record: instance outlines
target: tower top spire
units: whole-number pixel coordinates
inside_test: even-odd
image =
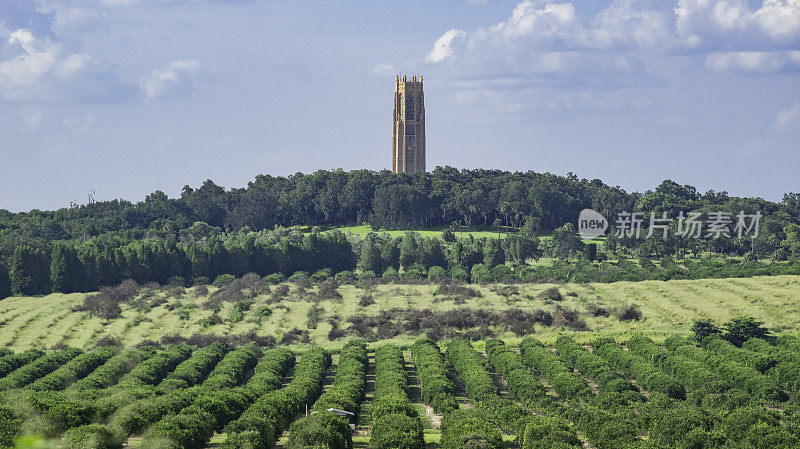
[[[400,82],[405,83],[423,83],[423,76],[418,74],[413,74],[409,75],[405,74],[397,74],[396,77],[396,83],[399,84]]]
[[[425,118],[424,95],[421,75],[413,74],[397,74],[394,107],[394,116],[392,154],[392,172],[397,173],[405,173],[412,174],[425,172],[426,168],[425,159]]]

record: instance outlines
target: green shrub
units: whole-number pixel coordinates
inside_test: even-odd
[[[502,437],[500,433],[483,414],[475,410],[465,409],[458,409],[447,415],[442,423],[441,449],[462,449],[471,448],[498,449],[503,448]]]
[[[534,415],[527,418],[523,437],[521,438],[522,442],[522,449],[550,449],[573,448],[581,448],[582,444],[575,431],[570,425],[565,423],[560,419],[556,417]]]
[[[0,403],[0,448],[13,446],[13,441],[18,432],[19,432],[22,421],[13,411],[11,408],[4,404]]]
[[[285,281],[285,276],[281,273],[275,273],[268,275],[263,278],[264,282],[268,284],[275,285],[279,284]]]
[[[699,430],[706,432],[711,430],[713,423],[712,419],[707,415],[700,411],[695,409],[676,409],[674,410],[666,410],[657,418],[652,427],[650,433],[650,440],[659,445],[666,447],[685,447],[682,443],[691,432]]]
[[[65,449],[118,449],[123,447],[122,443],[107,426],[96,424],[89,424],[83,426],[72,428],[66,431],[61,442],[61,447]]]
[[[516,278],[513,270],[509,267],[501,264],[502,265],[497,265],[491,269],[491,276],[494,282],[505,282]]]
[[[493,339],[486,342],[486,347],[488,359],[492,365],[503,377],[506,382],[509,392],[518,400],[529,405],[536,404],[546,398],[547,391],[546,388],[538,378],[525,366],[521,356],[515,351],[508,347],[500,340]]]
[[[412,279],[420,279],[425,277],[425,275],[422,267],[416,266],[412,266],[404,269],[402,275],[403,278]]]
[[[423,400],[433,408],[436,413],[445,414],[458,408],[458,403],[454,396],[455,386],[447,376],[447,367],[437,345],[428,339],[419,339],[411,347],[412,358],[417,370]]]
[[[370,270],[366,270],[359,273],[358,278],[360,280],[369,280],[374,279],[377,277],[374,271]]]
[[[167,285],[174,286],[185,286],[186,281],[185,280],[182,276],[172,276],[174,277],[170,277],[167,281]]]
[[[446,272],[443,267],[437,266],[431,266],[428,271],[428,280],[431,282],[438,282],[446,278]]]
[[[335,280],[340,283],[352,283],[355,279],[353,272],[349,271],[342,271],[335,274]]]
[[[270,449],[283,432],[306,404],[313,403],[322,391],[322,383],[327,369],[330,364],[330,354],[321,348],[314,348],[305,353],[296,366],[292,380],[288,386],[262,395],[245,410],[238,419],[227,424],[224,430],[227,436],[222,446],[227,449]]]
[[[692,325],[691,330],[693,333],[693,338],[695,342],[700,343],[706,338],[713,335],[721,334],[722,330],[717,326],[709,319],[703,319],[699,320],[695,320]]]
[[[484,360],[472,347],[470,343],[460,338],[455,338],[447,345],[446,352],[447,359],[456,371],[464,385],[468,396],[475,401],[480,401],[489,396],[496,396],[499,392],[498,388],[485,366]]]
[[[456,266],[450,269],[450,277],[455,280],[462,282],[467,282],[470,280],[470,276],[461,266]]]
[[[288,449],[305,449],[309,448],[322,449],[352,449],[351,429],[347,422],[341,417],[331,412],[321,411],[293,423],[290,428],[289,440],[284,447]]]
[[[287,279],[288,281],[299,285],[303,285],[309,282],[309,276],[307,272],[301,271],[296,271]]]
[[[22,387],[54,371],[63,364],[83,353],[81,350],[74,348],[67,349],[46,354],[19,368],[0,380],[0,392],[9,389]]]
[[[30,363],[44,355],[43,351],[36,349],[30,349],[23,352],[14,354],[10,354],[0,358],[0,378],[4,377],[13,371],[29,363]]]
[[[62,390],[72,383],[88,375],[103,363],[115,355],[118,350],[114,347],[103,347],[77,356],[46,376],[41,377],[31,384],[29,388],[39,391],[48,390]]]
[[[723,327],[725,331],[723,338],[739,348],[750,338],[758,338],[766,340],[770,340],[774,338],[770,335],[770,331],[764,327],[762,322],[758,321],[751,317],[746,317],[743,316],[734,318],[728,322],[724,323]]]
[[[224,287],[232,283],[235,279],[234,275],[228,274],[222,274],[217,276],[214,281],[212,285],[215,287],[220,288]]]
[[[140,349],[126,350],[114,356],[101,366],[91,373],[71,386],[72,389],[99,389],[108,387],[114,384],[125,374],[131,370],[142,360],[152,354],[152,348],[138,348]]]
[[[471,277],[472,283],[480,284],[484,284],[489,283],[493,280],[490,269],[484,264],[477,264],[472,267],[471,273]]]
[[[370,443],[373,448],[423,448],[422,427],[415,409],[413,408],[406,392],[407,382],[403,352],[395,345],[386,345],[377,349],[375,353],[375,378],[374,397],[371,410],[372,420],[372,427]]]
[[[210,284],[210,280],[208,277],[204,276],[199,276],[201,277],[195,277],[193,280],[193,285],[196,286],[206,285]]]
[[[326,280],[332,276],[332,270],[329,268],[322,268],[324,269],[317,270],[314,274],[310,276],[310,279],[314,282],[320,282]]]
[[[560,359],[536,339],[530,337],[523,340],[520,346],[524,362],[529,366],[534,368],[541,372],[558,394],[565,399],[590,400],[593,395],[587,383],[579,376],[574,373],[573,369]]]
[[[394,282],[398,280],[399,278],[399,274],[397,270],[393,267],[389,267],[384,270],[382,277],[383,280],[389,282]]]
[[[418,419],[401,414],[384,414],[374,421],[371,431],[370,444],[373,449],[424,449],[425,447],[422,424]]]

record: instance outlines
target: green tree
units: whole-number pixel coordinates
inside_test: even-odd
[[[7,267],[0,261],[0,299],[7,298],[11,293],[9,274]]]
[[[12,262],[10,275],[11,291],[13,295],[23,296],[27,296],[46,293],[48,288],[48,280],[49,264],[47,264],[44,255],[38,250],[34,249],[27,245],[21,245],[16,248],[12,257]]]
[[[695,320],[692,325],[691,330],[693,333],[692,339],[699,343],[700,343],[707,337],[713,335],[718,335],[723,331],[709,319],[702,319],[700,320]]]
[[[498,239],[502,238],[501,237],[502,222],[499,218],[494,220],[493,225],[497,230],[498,234]]]
[[[566,259],[571,258],[583,253],[584,245],[582,241],[576,233],[575,227],[572,223],[568,223],[554,231],[551,243],[553,256],[557,258]]]
[[[400,263],[402,267],[406,268],[412,265],[422,263],[422,252],[419,234],[412,231],[408,231],[403,236],[400,248]]]
[[[442,244],[440,239],[436,238],[424,238],[422,244],[422,250],[423,254],[422,257],[424,266],[427,268],[434,266],[446,266],[446,258]]]
[[[587,260],[592,261],[596,260],[597,258],[597,244],[595,243],[589,243],[585,245],[585,255]]]
[[[603,244],[606,250],[612,254],[616,254],[619,247],[619,239],[614,231],[612,230],[606,238]]]
[[[505,254],[505,259],[511,261],[516,265],[524,265],[528,258],[536,258],[539,254],[539,240],[536,236],[530,237],[523,235],[509,235],[504,239],[502,243]]]
[[[472,267],[471,274],[472,282],[481,284],[490,282],[492,281],[492,277],[490,269],[486,265],[482,264],[477,264]]]
[[[484,247],[484,264],[489,267],[493,267],[505,263],[505,254],[502,247],[500,238],[496,239],[491,238],[486,240]]]
[[[51,255],[50,278],[52,291],[57,292],[64,293],[69,291],[69,275],[67,267],[67,250],[63,244],[56,244],[53,248]]]
[[[782,241],[782,245],[791,256],[792,259],[800,259],[800,225],[796,224],[791,224],[783,228],[784,233],[787,237]]]
[[[384,267],[392,267],[396,270],[398,270],[400,266],[400,254],[401,238],[387,238],[383,245],[381,252],[382,263]]]
[[[536,236],[540,228],[540,220],[536,217],[528,216],[525,220],[523,225],[519,231],[520,235],[532,238]]]
[[[374,233],[370,233],[366,237],[363,242],[360,255],[359,266],[363,271],[371,271],[375,273],[383,273],[383,263],[381,255],[381,249],[380,242],[377,241],[377,237]]]
[[[742,346],[744,342],[751,338],[760,338],[766,340],[770,340],[773,338],[767,328],[763,327],[763,323],[751,317],[739,316],[722,325],[725,331],[723,338],[738,347]]]

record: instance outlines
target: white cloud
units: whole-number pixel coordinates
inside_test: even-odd
[[[487,31],[487,37],[502,38],[506,40],[511,40],[522,37],[531,37],[542,40],[549,38],[566,37],[568,32],[574,31],[578,24],[576,19],[575,8],[571,3],[548,3],[539,9],[534,1],[526,0],[516,6],[508,20],[491,26]],[[482,32],[477,35],[479,39],[483,38]]]
[[[380,63],[374,66],[370,70],[370,72],[376,75],[383,76],[387,76],[397,72],[395,68],[392,64],[384,62],[385,63]]]
[[[169,63],[166,67],[153,70],[150,76],[141,81],[140,87],[148,99],[155,99],[180,96],[184,96],[190,94],[193,88],[193,84],[192,75],[198,72],[201,67],[200,61],[193,59],[184,59]]]
[[[721,72],[764,73],[773,73],[783,70],[800,68],[800,51],[791,51],[787,52],[781,51],[768,52],[748,51],[734,52],[714,53],[707,56],[706,61],[706,67],[712,71]]]
[[[426,57],[426,62],[433,63],[441,62],[451,56],[454,52],[453,46],[464,38],[467,34],[464,30],[456,29],[451,29],[446,32],[439,38],[435,42],[432,49]]]
[[[0,62],[0,97],[7,100],[24,101],[29,99],[46,100],[54,99],[48,94],[53,82],[68,81],[81,73],[85,68],[90,58],[86,55],[80,54],[64,54],[61,44],[54,43],[46,38],[37,39],[31,30],[25,29],[19,29],[10,33],[7,46],[13,50],[17,50],[17,55],[7,60]]]
[[[783,129],[800,129],[800,101],[794,103],[795,104],[788,108],[779,112],[776,117],[774,125],[776,128]]]
[[[592,25],[589,29],[591,44],[601,48],[621,47],[626,48],[649,48],[672,45],[674,40],[673,33],[673,27],[668,14],[636,0],[616,0],[596,16],[592,21]]]
[[[745,0],[679,0],[675,10],[677,34],[691,47],[712,46],[720,41],[746,48],[760,48],[773,44],[796,45],[800,39],[800,0],[765,0],[758,9],[752,10]]]

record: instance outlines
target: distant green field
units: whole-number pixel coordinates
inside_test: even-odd
[[[498,238],[498,231],[489,227],[473,226],[455,230],[454,233],[459,237],[467,237],[471,235],[476,238]],[[361,225],[359,226],[349,226],[333,228],[344,233],[350,233],[361,236],[364,236],[372,232],[387,233],[393,237],[402,236],[407,230],[383,230],[375,231],[370,225]],[[443,230],[451,228],[445,227],[436,228],[414,229],[414,231],[426,237],[441,237]],[[508,235],[504,228],[501,228],[500,237],[503,238]],[[510,233],[515,235],[516,231],[512,229]]]
[[[517,233],[516,229],[510,228],[508,231],[502,226],[499,235],[496,229],[488,226],[472,226],[468,227],[464,226],[453,231],[458,238],[465,238],[471,235],[475,238],[504,238],[508,235]],[[387,233],[393,237],[401,236],[408,230],[382,230],[376,231],[369,225],[362,225],[358,226],[348,226],[326,229],[326,231],[334,230],[338,230],[346,234],[349,233],[363,237],[372,232],[383,233]],[[451,228],[447,227],[436,227],[438,228],[411,229],[416,232],[425,237],[441,237],[443,231]],[[583,239],[584,243],[601,243],[605,238],[603,237],[592,240]],[[545,234],[538,236],[540,240],[549,240],[553,235]],[[310,227],[305,229],[310,232]]]
[[[123,304],[121,318],[106,320],[72,309],[83,302],[84,294],[54,294],[41,297],[12,297],[0,301],[0,347],[8,347],[18,351],[29,348],[50,347],[61,344],[82,348],[90,347],[104,336],[117,336],[127,346],[173,334],[187,336],[206,333],[225,335],[254,332],[258,335],[272,335],[279,339],[291,329],[308,330],[312,343],[334,350],[340,348],[351,336],[329,341],[328,334],[334,322],[342,329],[349,327],[348,318],[361,315],[374,316],[393,309],[429,310],[439,312],[462,308],[502,311],[513,308],[529,311],[540,309],[554,313],[556,306],[577,310],[591,332],[581,332],[559,327],[536,324],[535,335],[544,341],[553,341],[561,331],[571,334],[579,341],[589,341],[599,333],[623,339],[637,331],[660,340],[671,334],[688,334],[693,319],[710,318],[720,323],[740,314],[752,316],[781,333],[797,333],[800,329],[800,276],[773,276],[742,279],[724,279],[624,282],[608,284],[565,284],[558,287],[564,299],[556,303],[545,299],[539,295],[554,284],[516,284],[519,291],[506,297],[498,293],[498,285],[472,286],[482,294],[458,304],[453,299],[432,295],[438,286],[429,284],[411,285],[382,284],[367,290],[351,285],[339,286],[342,299],[325,299],[317,303],[321,310],[316,329],[308,328],[308,312],[315,302],[293,285],[286,298],[277,301],[266,295],[258,296],[241,321],[230,322],[233,304],[224,302],[218,314],[222,322],[218,324],[207,323],[213,312],[202,307],[206,297],[195,298],[189,289],[181,297],[164,299],[167,291],[155,291],[149,300],[153,307],[141,302],[138,311],[132,304]],[[604,308],[612,312],[619,306],[637,304],[643,314],[640,321],[621,321],[615,317],[591,316],[589,308]],[[420,336],[405,332],[382,341],[408,345]],[[498,326],[494,330],[509,342],[517,342],[521,337]],[[363,307],[358,304],[364,296],[371,296],[374,303]],[[261,318],[257,312],[268,306],[273,313]]]

